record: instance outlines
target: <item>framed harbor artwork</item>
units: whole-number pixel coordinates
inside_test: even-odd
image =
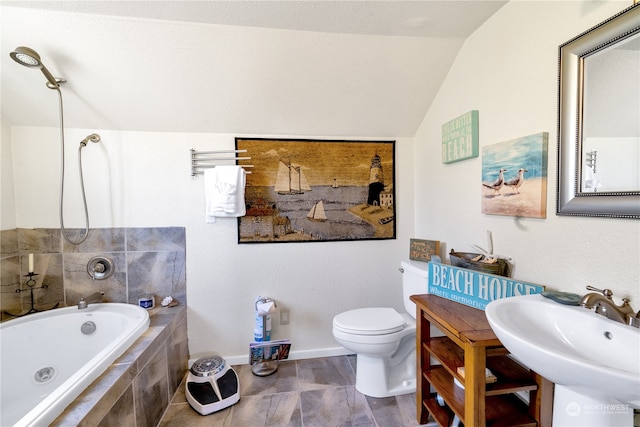
[[[247,174],[245,194],[246,215],[238,219],[238,243],[312,242],[396,239],[394,178],[395,174],[395,141],[368,141],[236,138],[236,150],[246,150],[251,159],[237,161],[239,165],[252,164],[251,174]]]
[[[481,185],[482,197],[482,213],[520,217],[546,218],[548,139],[548,133],[543,132],[483,147],[482,154],[482,181]]]

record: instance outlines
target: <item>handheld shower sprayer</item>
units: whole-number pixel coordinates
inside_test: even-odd
[[[65,152],[64,129],[64,120],[62,96],[62,92],[59,85],[66,82],[66,79],[55,78],[42,63],[39,54],[34,50],[28,47],[20,46],[10,53],[11,58],[21,65],[30,68],[39,68],[47,79],[46,87],[57,90],[59,101],[60,135],[61,155],[60,191],[59,206],[59,215],[60,219],[61,233],[66,241],[74,245],[78,245],[82,243],[87,239],[89,231],[89,216],[85,193],[82,166],[82,148],[86,146],[88,142],[98,143],[101,139],[98,134],[91,134],[81,141],[78,150],[78,164],[82,197],[84,207],[85,221],[84,231],[79,240],[73,240],[68,236],[65,228],[63,208],[64,203],[65,177]]]
[[[52,89],[59,89],[60,84],[67,81],[64,79],[54,77],[44,65],[41,61],[39,54],[33,49],[24,46],[20,46],[10,53],[10,56],[13,60],[22,65],[31,68],[39,68],[42,72],[48,81],[46,86]]]
[[[99,135],[94,133],[89,135],[80,142],[82,148],[86,146],[88,142],[92,142],[96,143],[100,141],[101,139]]]

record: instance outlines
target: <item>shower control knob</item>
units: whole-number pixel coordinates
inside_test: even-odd
[[[115,266],[114,262],[110,257],[104,256],[98,256],[92,258],[87,265],[87,273],[95,280],[101,280],[106,279],[110,277],[114,274],[115,270]]]

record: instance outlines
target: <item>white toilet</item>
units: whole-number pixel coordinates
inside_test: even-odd
[[[398,313],[394,308],[364,308],[352,310],[336,315],[333,320],[333,334],[337,342],[357,355],[356,389],[366,395],[380,398],[416,392],[416,313],[415,304],[408,298],[415,294],[424,294],[428,292],[428,264],[412,261],[401,261],[404,306],[407,313]]]

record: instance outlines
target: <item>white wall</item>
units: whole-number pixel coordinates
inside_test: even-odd
[[[557,127],[557,84],[558,46],[630,5],[629,1],[588,2],[564,1],[545,2],[511,1],[466,41],[415,137],[416,236],[445,242],[446,250],[471,251],[470,243],[486,247],[486,230],[493,230],[495,253],[510,255],[515,263],[515,277],[555,289],[584,293],[586,285],[611,288],[617,297],[629,297],[637,311],[640,307],[640,222],[636,220],[561,217],[555,215]],[[482,147],[540,132],[549,132],[547,219],[531,219],[481,214],[481,169]],[[474,109],[479,110],[480,157],[448,165],[441,164],[441,124]]]
[[[0,176],[0,189],[2,196],[0,199],[0,230],[16,228],[16,217],[14,183],[12,160],[11,137],[11,127],[4,119],[0,117],[0,157],[1,161]]]
[[[217,224],[205,224],[203,181],[190,176],[190,147],[200,150],[233,149],[235,135],[159,133],[68,129],[66,133],[67,158],[66,175],[69,186],[65,191],[65,224],[69,227],[83,227],[84,221],[77,176],[77,146],[88,133],[98,131],[103,142],[88,145],[82,152],[91,227],[112,227],[185,226],[187,246],[187,287],[190,352],[193,358],[215,351],[226,357],[241,356],[240,362],[245,363],[248,344],[253,339],[254,297],[264,294],[275,299],[279,305],[290,309],[291,325],[282,327],[274,321],[273,338],[290,338],[298,357],[343,351],[334,340],[331,331],[333,315],[345,310],[365,306],[383,305],[403,309],[399,263],[408,256],[409,238],[413,236],[413,172],[411,139],[397,139],[396,150],[397,239],[379,241],[265,244],[237,245],[236,219],[218,219]],[[57,128],[13,127],[14,167],[19,228],[58,227],[59,144]]]
[[[298,355],[315,355],[338,348],[331,334],[331,319],[336,313],[361,306],[386,305],[402,310],[399,262],[408,256],[409,237],[441,240],[445,249],[469,250],[471,243],[485,245],[486,229],[493,230],[496,251],[514,257],[516,278],[581,293],[586,284],[612,288],[617,296],[629,296],[636,309],[640,307],[639,275],[640,243],[640,221],[562,217],[555,216],[556,159],[557,46],[627,6],[628,1],[588,2],[512,2],[507,4],[490,21],[467,40],[415,138],[398,138],[396,158],[397,240],[377,241],[238,245],[235,219],[221,219],[215,224],[205,224],[202,180],[190,179],[189,147],[205,150],[232,148],[234,137],[249,135],[133,132],[70,128],[67,133],[69,189],[66,223],[70,227],[82,226],[75,153],[80,140],[93,131],[101,134],[104,142],[84,148],[85,177],[92,227],[185,226],[187,238],[187,281],[190,354],[196,358],[214,350],[225,357],[239,356],[244,360],[253,331],[253,299],[259,294],[269,295],[291,311],[291,326],[281,327],[274,322],[273,338],[291,338]],[[549,132],[547,219],[521,219],[480,214],[481,157],[449,165],[441,164],[440,125],[472,109],[480,110],[480,145],[484,146],[543,131]],[[13,127],[10,133],[2,123],[3,161],[6,135],[11,134],[14,163],[17,227],[58,227],[59,145],[57,128]]]

